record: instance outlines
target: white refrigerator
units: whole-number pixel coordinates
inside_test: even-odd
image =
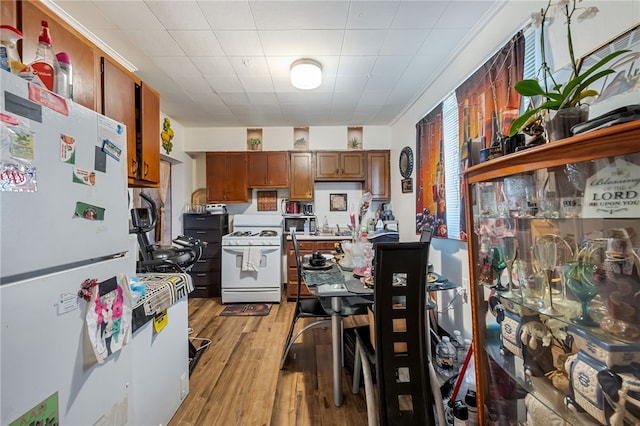
[[[65,101],[2,70],[0,74],[0,257],[0,363],[1,389],[0,424],[5,425],[32,415],[46,404],[51,408],[56,398],[59,425],[128,424],[131,420],[132,405],[129,400],[132,371],[132,355],[126,346],[105,359],[104,363],[85,366],[85,314],[87,302],[76,296],[83,282],[90,278],[101,282],[120,275],[135,275],[135,253],[131,253],[128,231],[128,204],[126,154],[126,130],[124,126],[79,105]]]

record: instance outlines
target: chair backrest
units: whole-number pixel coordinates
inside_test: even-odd
[[[379,412],[381,425],[435,425],[425,343],[426,280],[429,246],[429,242],[391,242],[377,244],[375,250],[375,264],[374,311],[377,382],[380,396]]]
[[[430,243],[433,233],[433,228],[428,226],[424,226],[421,232],[420,242],[423,242]]]

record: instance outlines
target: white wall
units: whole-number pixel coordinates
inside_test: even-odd
[[[449,64],[443,64],[439,73],[434,74],[433,81],[419,98],[391,127],[391,159],[398,158],[400,150],[407,145],[415,149],[415,124],[471,74],[524,25],[532,12],[538,11],[547,1],[529,1],[511,0],[488,22],[478,22],[482,29],[476,36],[463,43],[464,47],[453,55]],[[575,54],[580,57],[640,22],[640,1],[634,0],[592,1],[584,0],[580,6],[598,6],[600,13],[593,19],[572,25]],[[468,277],[469,277],[466,244],[455,240],[433,239],[430,259],[437,271],[459,283],[469,290]],[[397,168],[392,167],[392,204],[403,208],[395,208],[394,212],[401,224],[415,222],[415,193],[404,194],[399,190],[401,177]],[[440,316],[440,324],[451,332],[455,327],[462,328],[463,336],[468,337],[472,335],[470,304],[462,305],[455,301],[452,309]],[[556,18],[555,23],[548,27],[554,68],[561,68],[568,63],[565,33],[566,27],[560,19]],[[416,238],[413,230],[406,226],[400,226],[401,240]],[[453,296],[454,292],[445,292],[440,297],[439,310],[447,306]]]
[[[194,190],[193,173],[193,168],[194,160],[184,151],[185,135],[185,128],[178,122],[169,117],[171,121],[171,127],[174,131],[173,148],[168,155],[163,148],[160,140],[161,159],[171,162],[171,186],[172,208],[172,221],[171,225],[172,229],[172,238],[182,234],[183,230],[182,221],[182,215],[185,204],[191,203],[191,195]],[[167,116],[161,112],[161,125]]]

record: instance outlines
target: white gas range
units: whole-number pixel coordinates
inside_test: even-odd
[[[222,290],[222,303],[236,303],[281,302],[281,267],[283,222],[282,215],[242,214],[233,216],[233,232],[222,237],[222,256],[221,260]]]

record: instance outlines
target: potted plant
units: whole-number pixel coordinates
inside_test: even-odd
[[[588,87],[596,81],[616,71],[612,69],[601,69],[608,63],[616,57],[629,51],[623,50],[611,53],[589,68],[584,70],[579,69],[574,53],[571,29],[571,20],[577,9],[576,5],[579,0],[558,0],[555,4],[560,10],[566,21],[566,33],[568,49],[572,68],[572,76],[564,83],[558,83],[554,78],[546,61],[544,48],[545,42],[544,26],[550,9],[554,5],[552,0],[548,0],[546,7],[538,14],[534,15],[534,26],[537,22],[541,25],[540,38],[540,45],[542,60],[542,86],[538,79],[526,79],[518,82],[513,86],[519,94],[532,98],[529,108],[511,124],[509,136],[513,136],[522,129],[539,120],[546,114],[554,117],[547,117],[547,133],[551,140],[559,139],[570,136],[570,127],[588,118],[588,107],[583,104],[585,98],[597,96],[598,92]],[[594,7],[587,8],[585,16],[594,16],[598,9]],[[565,119],[569,120],[563,123],[557,123]],[[549,111],[557,111],[550,115]]]
[[[305,137],[304,136],[295,140],[294,144],[294,148],[299,150],[303,150],[308,148],[308,143]]]
[[[353,149],[358,149],[360,145],[360,142],[358,138],[357,137],[353,137],[349,140],[350,146]]]
[[[261,139],[257,137],[250,137],[248,141],[249,145],[252,150],[257,150],[259,146],[261,143]]]

